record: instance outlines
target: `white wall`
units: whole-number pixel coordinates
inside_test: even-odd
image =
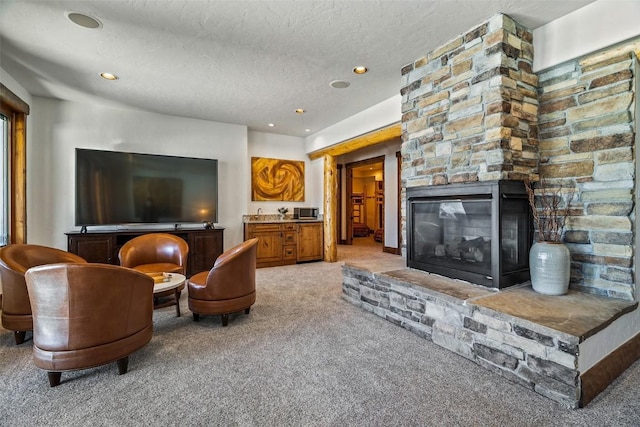
[[[29,105],[32,103],[32,98],[28,91],[21,86],[17,81],[2,68],[0,66],[0,82],[17,96]]]
[[[566,15],[538,28],[533,31],[534,55],[533,69],[536,72],[618,43],[640,35],[640,0],[598,0],[570,14]]]
[[[309,153],[373,131],[401,121],[401,96],[398,94],[367,109],[305,138],[306,144],[306,151]],[[402,66],[400,63],[398,69]]]
[[[322,207],[323,194],[322,179],[322,170],[317,176],[317,170],[311,167],[311,163],[305,151],[305,143],[303,138],[261,132],[249,131],[248,136],[248,154],[247,165],[249,172],[247,194],[248,211],[244,214],[255,214],[260,207],[263,214],[278,214],[277,209],[283,206],[289,208],[289,213],[293,213],[293,207]],[[305,200],[301,202],[265,201],[251,201],[251,184],[250,167],[251,157],[262,157],[291,160],[305,161]]]
[[[32,105],[32,127],[27,146],[27,221],[29,242],[57,247],[66,250],[67,244],[64,232],[75,229],[74,222],[75,147],[218,159],[219,187],[219,213],[217,225],[225,228],[224,237],[225,249],[235,245],[243,240],[241,217],[247,210],[248,166],[247,127],[138,111],[55,100],[47,98],[34,97]]]

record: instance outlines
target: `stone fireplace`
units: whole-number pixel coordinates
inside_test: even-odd
[[[497,16],[403,69],[406,85],[403,89],[403,179],[406,184],[405,251],[408,266],[498,289],[528,281],[528,250],[531,240],[528,202],[522,181],[537,174],[537,77],[532,71],[533,50],[531,32],[504,15]]]
[[[529,280],[529,269],[528,258],[531,239],[529,206],[525,188],[520,181],[490,181],[490,182],[414,187],[407,190],[407,266],[499,289]]]
[[[452,184],[536,180],[539,175],[549,182],[575,189],[575,197],[562,240],[570,247],[572,261],[570,289],[607,297],[634,300],[637,292],[633,273],[634,217],[634,199],[636,192],[636,158],[633,148],[639,138],[635,130],[638,76],[638,60],[631,47],[616,47],[537,73],[533,72],[533,37],[532,32],[505,15],[497,15],[402,68],[402,202],[403,255],[408,256],[408,244],[414,233],[409,227],[408,194],[415,188],[436,188]]]
[[[640,106],[637,94],[640,78],[636,51],[640,51],[640,40],[607,49],[533,73],[533,33],[505,15],[497,15],[402,68],[402,153],[401,214],[403,253],[397,264],[347,265],[343,266],[343,295],[346,300],[544,396],[573,408],[587,404],[640,356],[640,313],[638,309],[634,254],[638,228],[636,170],[638,137],[636,119]],[[575,199],[568,216],[563,240],[571,251],[571,278],[569,294],[557,298],[535,293],[526,282],[528,246],[532,243],[527,204],[520,190],[524,179],[538,177],[575,190]],[[451,273],[465,280],[450,280]]]

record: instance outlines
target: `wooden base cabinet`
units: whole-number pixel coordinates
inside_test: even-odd
[[[291,221],[285,222],[261,223],[245,223],[244,232],[244,239],[258,238],[257,257],[257,267],[267,267],[294,264],[298,262],[322,260],[323,248],[323,230],[321,222],[306,223]]]
[[[281,224],[270,223],[268,224],[253,224],[245,226],[245,240],[253,238],[258,238],[257,253],[257,266],[261,267],[279,265],[283,265],[283,233]]]
[[[298,227],[297,256],[297,262],[323,260],[323,223],[300,223]]]
[[[222,254],[224,250],[222,229],[214,229],[196,233],[189,233],[187,241],[190,249],[189,260],[187,267],[190,272],[189,276],[200,272],[210,270],[218,256]]]
[[[189,244],[189,257],[187,263],[187,276],[211,269],[216,259],[223,251],[223,233],[224,229],[220,228],[211,229],[154,230],[134,230],[89,232],[85,233],[75,232],[66,233],[68,241],[68,251],[80,256],[89,262],[119,265],[118,253],[123,244],[137,236],[150,233],[157,232],[172,234],[184,239]]]

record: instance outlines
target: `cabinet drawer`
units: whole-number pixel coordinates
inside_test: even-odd
[[[295,246],[285,246],[283,249],[283,260],[295,260],[296,258],[296,250]]]
[[[297,224],[293,223],[285,223],[283,224],[282,225],[282,229],[286,231],[297,231]]]
[[[283,244],[286,245],[295,245],[296,243],[296,232],[292,232],[288,231],[290,232],[284,232],[284,236]]]
[[[268,224],[252,224],[248,226],[249,233],[250,232],[254,232],[273,231],[279,231],[280,229],[280,225],[278,224],[270,223]]]

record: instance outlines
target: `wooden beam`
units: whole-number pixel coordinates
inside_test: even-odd
[[[322,149],[317,150],[308,154],[311,160],[315,160],[327,155],[335,157],[364,148],[388,141],[394,138],[400,137],[402,134],[400,123],[396,123],[386,127],[376,130]]]
[[[338,196],[337,191],[338,187],[337,182],[337,158],[326,153],[324,156],[324,217],[323,221],[324,231],[324,262],[337,262],[337,223],[338,219],[337,212],[337,202]]]

